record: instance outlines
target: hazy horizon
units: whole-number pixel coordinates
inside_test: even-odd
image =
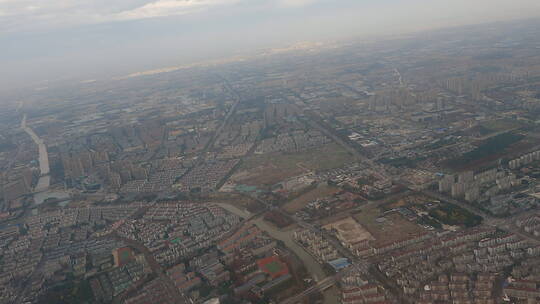
[[[0,90],[46,84],[50,82],[119,76],[136,72],[238,55],[244,55],[259,49],[283,46],[303,41],[325,41],[395,34],[466,25],[540,17],[540,2],[532,0],[505,1],[501,0],[455,1],[449,4],[441,0],[330,1],[326,0],[187,0],[183,1],[165,0],[127,0],[111,3],[100,0],[88,2],[80,1],[51,0],[44,4],[36,0],[0,0],[0,43],[3,47],[0,57],[2,69]]]

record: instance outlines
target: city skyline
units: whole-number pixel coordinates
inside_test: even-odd
[[[0,59],[3,69],[0,75],[3,90],[18,87],[41,87],[68,81],[83,81],[99,78],[116,77],[136,72],[223,58],[248,55],[259,49],[277,48],[304,41],[329,42],[385,35],[392,35],[472,24],[539,17],[540,5],[537,1],[525,0],[510,3],[504,0],[490,1],[451,1],[453,2],[416,0],[412,1],[334,1],[322,0],[270,1],[214,0],[188,1],[124,1],[116,3],[50,1],[45,4],[28,0],[22,1],[2,0],[0,5],[0,43],[4,46]]]
[[[170,1],[124,0],[106,8],[105,2],[54,1],[42,12],[34,0],[0,0],[0,14],[17,19],[0,38],[2,73],[0,99],[0,304],[451,304],[540,304],[540,34],[540,18],[526,18],[537,14],[536,5],[520,6],[515,3],[479,0],[471,6],[460,0],[449,6],[438,0],[331,1],[327,0],[272,1],[218,0]],[[26,88],[17,85],[21,76]]]

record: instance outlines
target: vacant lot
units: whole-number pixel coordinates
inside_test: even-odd
[[[346,243],[351,245],[361,241],[374,239],[370,232],[361,225],[355,220],[350,216],[345,218],[329,224],[325,225],[323,228],[330,231],[334,230],[338,239],[342,242]]]
[[[270,163],[270,159],[276,159],[277,156],[269,156],[270,158],[267,163],[261,165],[247,170],[240,171],[231,178],[237,183],[248,185],[256,186],[259,188],[263,188],[266,186],[270,186],[284,180],[301,174],[308,171],[299,167],[294,167],[285,169],[278,163],[274,164]]]
[[[217,200],[218,202],[232,205],[242,210],[246,210],[253,214],[260,212],[265,209],[265,206],[261,203],[249,197],[242,195],[237,194],[216,192],[217,193],[210,194],[209,197],[211,199]]]
[[[273,185],[283,180],[309,171],[326,170],[339,167],[351,161],[351,155],[338,145],[333,143],[324,145],[319,148],[295,153],[274,153],[259,155],[254,155],[245,159],[241,166],[239,171],[246,177],[245,180],[236,180],[236,182],[252,185]]]
[[[283,206],[283,210],[291,214],[295,213],[303,208],[309,203],[319,198],[323,198],[331,195],[339,191],[339,188],[332,186],[321,185],[321,186],[311,190],[288,202]]]
[[[375,220],[383,215],[383,214],[378,207],[370,207],[362,210],[362,212],[355,214],[354,217],[358,222],[368,230],[375,239],[374,244],[375,246],[379,244],[384,244],[404,239],[418,234],[424,231],[424,229],[415,223],[409,221],[396,212],[387,213],[384,217],[384,220],[379,222]]]

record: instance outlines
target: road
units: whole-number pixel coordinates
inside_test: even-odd
[[[25,279],[23,279],[23,285],[24,287],[22,288],[20,293],[18,294],[14,303],[23,303],[24,297],[28,295],[30,290],[32,286],[32,282],[34,282],[38,281],[43,274],[42,273],[42,269],[45,263],[44,259],[42,257],[39,263],[38,263],[32,273]]]
[[[153,273],[157,275],[165,285],[165,287],[172,298],[176,299],[176,303],[180,304],[189,303],[188,299],[177,289],[174,283],[171,278],[167,276],[163,268],[155,259],[153,255],[148,248],[138,241],[133,240],[119,235],[116,230],[112,230],[111,236],[118,240],[135,249],[143,254],[147,263],[150,267],[152,269]],[[143,206],[127,219],[137,219],[143,216],[154,204],[154,203]]]
[[[278,210],[285,216],[290,216],[293,220],[298,226],[311,231],[315,233],[320,234],[330,243],[331,243],[342,256],[347,258],[352,261],[356,262],[356,264],[366,271],[367,271],[366,262],[360,259],[349,251],[349,250],[342,245],[340,241],[335,238],[336,237],[324,229],[321,229],[315,226],[300,219],[294,215],[288,215],[280,209]]]
[[[435,198],[443,202],[451,203],[467,210],[474,214],[484,217],[484,224],[498,228],[506,230],[519,236],[529,241],[533,244],[540,244],[540,238],[530,235],[521,230],[515,226],[515,220],[521,216],[521,215],[512,216],[504,218],[496,218],[468,204],[446,196],[440,193],[434,191],[426,190],[419,192],[430,197]]]
[[[331,276],[332,277],[328,277],[323,280],[318,282],[316,285],[312,286],[305,290],[301,293],[280,302],[280,304],[294,304],[300,302],[307,296],[313,293],[317,292],[321,292],[333,286],[336,282],[335,278]]]
[[[337,251],[344,257],[348,258],[356,266],[358,270],[365,274],[367,274],[369,270],[369,264],[364,260],[354,255],[337,240],[337,238],[327,231],[323,229],[318,228],[313,225],[302,220],[293,215],[292,216],[287,214],[281,209],[276,209],[284,215],[291,217],[298,226],[318,234],[322,234],[325,239],[336,248]],[[317,282],[317,285],[313,286],[299,294],[292,297],[281,303],[295,303],[301,300],[310,294],[316,292],[320,292],[332,286],[336,283],[336,278],[341,274],[337,274],[326,278]],[[305,249],[301,248],[304,252]]]
[[[234,90],[227,79],[223,78],[224,83],[226,88],[236,97],[233,104],[227,113],[225,118],[212,137],[206,145],[201,153],[203,155],[210,150],[213,146],[216,140],[219,136],[223,130],[229,123],[231,118],[236,111],[236,109],[242,100],[238,92]],[[201,162],[205,159],[201,157],[199,162]]]
[[[260,229],[268,233],[273,238],[282,241],[286,247],[296,255],[303,263],[308,271],[314,279],[317,284],[324,287],[323,289],[311,289],[307,294],[304,290],[301,295],[299,294],[289,299],[301,299],[313,292],[325,290],[335,284],[335,277],[328,276],[318,261],[303,248],[294,241],[293,232],[292,230],[281,230],[265,222],[263,218],[260,215],[262,214],[253,215],[232,205],[224,203],[217,203],[216,205],[220,206],[224,209],[232,213],[245,218],[247,222],[251,222]],[[333,304],[337,303],[337,297],[330,293],[323,293],[325,304]],[[332,279],[334,283],[329,286],[323,286],[330,283]]]
[[[226,87],[235,96],[235,100],[233,104],[227,113],[225,118],[222,123],[216,130],[213,135],[203,149],[199,154],[200,155],[195,162],[194,165],[189,168],[184,174],[185,175],[198,166],[202,164],[205,160],[205,156],[213,147],[216,140],[219,136],[223,130],[228,124],[231,118],[236,111],[237,107],[241,101],[240,95],[234,90],[230,84],[227,79],[223,78]]]
[[[354,147],[338,136],[334,133],[331,127],[326,125],[318,115],[305,111],[304,113],[308,119],[307,123],[308,123],[313,127],[332,139],[333,141],[341,146],[358,160],[367,163],[372,169],[376,169],[380,173],[384,175],[386,171],[382,165],[376,162],[362,154]]]
[[[176,299],[176,303],[180,304],[189,303],[185,297],[176,287],[170,277],[167,276],[164,270],[161,265],[157,262],[152,254],[149,249],[139,242],[134,240],[123,237],[115,232],[112,234],[114,238],[123,242],[127,245],[135,249],[143,254],[148,264],[152,270],[161,280],[164,284],[169,294],[172,298]]]
[[[449,197],[438,192],[429,190],[421,190],[420,193],[438,200],[456,205],[471,212],[484,218],[484,221],[490,223],[495,222],[498,220],[477,208],[465,203]]]
[[[263,218],[259,216],[253,216],[249,213],[234,206],[224,203],[217,203],[217,205],[230,212],[244,218],[248,222],[252,223],[262,230],[268,233],[273,238],[282,241],[288,249],[295,253],[306,265],[307,269],[316,281],[320,281],[327,276],[322,267],[313,257],[294,241],[293,236],[293,231],[281,230],[265,222]]]
[[[237,91],[233,89],[229,82],[226,78],[223,78],[223,79],[225,83],[225,87],[231,92],[235,99],[234,103],[233,104],[226,115],[226,116],[223,122],[216,131],[212,139],[209,143],[208,148],[212,148],[213,144],[220,134],[224,128],[228,125],[231,118],[236,111],[236,109],[240,103],[242,99]]]

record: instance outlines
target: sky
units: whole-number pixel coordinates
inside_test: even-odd
[[[47,84],[65,81],[78,81],[123,75],[140,71],[184,64],[248,53],[258,49],[277,47],[304,41],[325,41],[383,35],[490,22],[540,17],[540,1],[536,0],[0,0],[0,89],[47,86]]]

